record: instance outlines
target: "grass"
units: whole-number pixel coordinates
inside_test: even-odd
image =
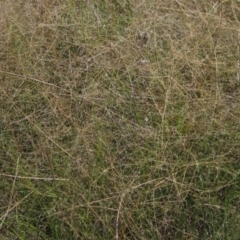
[[[0,123],[0,239],[105,239],[165,239],[221,239],[238,240],[240,235],[240,200],[239,195],[240,187],[240,103],[239,99],[240,87],[240,43],[239,22],[240,6],[238,1],[190,1],[185,0],[143,1],[109,1],[81,1],[67,0],[26,1],[20,0],[16,3],[10,0],[1,2],[0,33]]]

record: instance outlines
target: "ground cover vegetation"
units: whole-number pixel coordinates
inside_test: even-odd
[[[0,2],[0,204],[0,239],[118,239],[170,239],[239,239],[240,205],[240,60],[240,2],[236,0],[99,0],[41,0],[18,1],[6,0]]]

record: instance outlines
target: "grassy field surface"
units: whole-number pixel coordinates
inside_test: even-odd
[[[19,240],[64,240],[112,240],[181,240],[191,239],[238,240],[240,235],[240,1],[234,0],[94,0],[17,0],[0,1],[0,191],[0,239]]]

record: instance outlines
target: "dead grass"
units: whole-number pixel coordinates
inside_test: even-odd
[[[239,128],[240,111],[239,94],[240,90],[239,5],[238,1],[188,1],[184,0],[156,1],[72,1],[17,1],[8,0],[1,3],[0,33],[0,112],[0,190],[0,230],[2,238],[13,239],[191,239],[239,239],[239,186],[240,182],[239,171]]]

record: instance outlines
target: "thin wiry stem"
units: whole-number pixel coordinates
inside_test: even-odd
[[[52,181],[69,181],[69,179],[61,178],[49,177],[43,178],[45,177],[38,177],[32,176],[34,177],[21,176],[17,176],[8,174],[0,173],[0,176],[8,177],[16,179],[19,178],[17,179],[22,179],[37,180]]]
[[[119,238],[119,223],[120,213],[122,206],[123,201],[125,194],[122,194],[120,201],[118,210],[117,214],[116,223],[116,234],[115,239],[118,240]]]

